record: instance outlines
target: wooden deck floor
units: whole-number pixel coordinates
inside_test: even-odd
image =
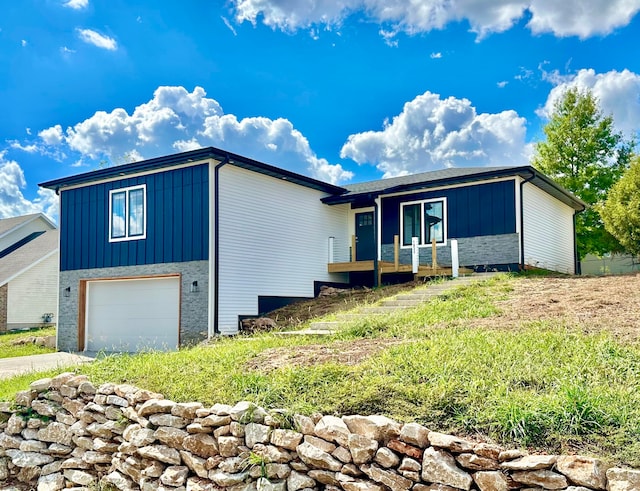
[[[374,260],[360,261],[336,263],[328,263],[328,273],[361,272],[374,271]],[[412,264],[400,264],[396,267],[395,263],[386,261],[378,261],[378,270],[379,274],[398,273],[412,273]],[[435,268],[425,265],[420,265],[417,275],[418,277],[441,276],[452,276],[452,268],[440,267]],[[474,271],[464,268],[459,268],[459,273],[462,274],[472,273]]]

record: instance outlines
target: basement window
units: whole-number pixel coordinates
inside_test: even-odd
[[[410,247],[412,243],[412,238],[417,236],[420,246],[430,246],[434,237],[437,244],[446,244],[446,198],[433,199],[403,203],[400,211],[401,243],[403,247]]]
[[[112,242],[142,239],[146,238],[146,186],[144,185],[130,187],[111,190],[109,194],[109,241]]]

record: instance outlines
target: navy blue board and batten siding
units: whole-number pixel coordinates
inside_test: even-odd
[[[447,245],[438,248],[438,263],[444,266],[450,264],[450,238],[459,239],[460,259],[461,265],[473,267],[503,265],[505,270],[517,267],[518,257],[518,241],[516,231],[515,181],[511,179],[502,181],[425,191],[382,198],[382,259],[393,261],[393,251],[394,235],[400,235],[401,203],[446,197],[447,201]],[[420,247],[420,263],[431,264],[431,246]],[[410,262],[410,248],[401,248],[400,259],[402,263]]]
[[[203,164],[89,185],[61,192],[61,219],[62,225],[60,242],[62,271],[208,260],[209,251],[209,189],[208,164]],[[109,242],[109,190],[146,184],[146,239],[115,242]]]
[[[427,191],[386,198],[383,199],[382,214],[383,221],[382,242],[393,244],[394,236],[400,233],[400,207],[402,203],[430,199],[447,197],[447,232],[448,238],[458,238],[515,233],[516,229],[515,190],[515,184],[513,180],[507,180],[491,183]]]

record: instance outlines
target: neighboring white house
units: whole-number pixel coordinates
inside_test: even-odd
[[[58,240],[58,229],[44,214],[32,214],[12,218],[0,219],[0,331],[48,325],[54,324],[57,311],[59,263]]]

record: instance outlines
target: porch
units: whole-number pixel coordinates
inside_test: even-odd
[[[417,264],[417,273],[413,264],[400,263],[400,256],[399,235],[394,235],[394,261],[378,261],[377,266],[378,284],[381,284],[382,274],[401,273],[413,273],[415,278],[424,278],[442,276],[453,276],[453,269],[450,267],[442,267],[437,264],[437,249],[435,239],[432,243],[432,248],[431,253],[432,261],[432,265]],[[350,256],[351,260],[347,262],[334,262],[332,251],[333,244],[330,239],[330,254],[328,266],[328,273],[335,273],[368,272],[375,272],[375,260],[356,260],[354,252],[356,249],[356,238],[354,234],[351,238]],[[458,274],[468,274],[473,273],[473,270],[459,267]]]

